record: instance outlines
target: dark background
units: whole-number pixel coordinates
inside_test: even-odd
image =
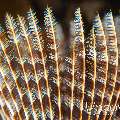
[[[67,44],[69,44],[69,26],[69,21],[73,18],[76,8],[80,7],[83,19],[85,31],[85,34],[89,34],[88,33],[91,28],[92,24],[92,20],[96,14],[96,12],[97,10],[100,14],[101,18],[104,16],[105,12],[109,11],[111,9],[113,13],[113,16],[119,15],[120,1],[120,0],[0,0],[0,20],[3,20],[6,13],[7,12],[14,16],[15,16],[18,14],[19,14],[24,16],[25,14],[29,9],[31,7],[36,11],[37,17],[39,20],[41,24],[41,27],[45,27],[43,25],[43,20],[44,9],[45,9],[47,5],[53,8],[53,12],[57,20],[61,25],[63,29],[63,32],[65,37],[65,41],[68,42]]]
[[[69,28],[69,21],[74,17],[74,13],[76,9],[76,8],[80,7],[80,8],[82,15],[84,26],[84,33],[86,37],[92,26],[92,21],[97,12],[98,11],[100,15],[101,19],[103,18],[104,14],[110,10],[111,9],[113,13],[113,16],[119,15],[120,1],[114,0],[30,0],[30,2],[33,8],[37,12],[37,16],[40,21],[42,21],[43,21],[41,17],[39,16],[43,16],[43,11],[46,7],[47,4],[52,7],[54,15],[59,23],[60,23],[63,29],[63,31],[65,39],[65,44],[69,46],[69,39],[70,35]],[[40,23],[44,24],[42,22]]]

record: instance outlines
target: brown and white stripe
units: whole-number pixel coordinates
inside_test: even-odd
[[[104,18],[104,25],[105,35],[107,43],[107,47],[108,63],[108,70],[107,77],[106,86],[104,94],[104,97],[102,105],[102,109],[103,109],[100,114],[99,119],[105,119],[106,113],[108,110],[109,112],[109,106],[112,99],[112,98],[114,91],[117,75],[118,58],[118,52],[117,43],[117,39],[115,29],[112,13],[111,11],[109,12],[108,12]]]

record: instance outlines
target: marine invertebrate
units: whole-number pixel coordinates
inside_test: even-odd
[[[47,120],[52,119],[59,120],[86,119],[84,120],[95,119],[106,119],[111,118],[114,112],[103,108],[106,105],[114,109],[119,103],[120,86],[119,83],[119,37],[117,33],[119,29],[115,30],[115,26],[113,20],[112,12],[111,11],[107,13],[104,19],[104,26],[98,14],[93,21],[93,29],[91,30],[87,39],[85,39],[84,34],[84,24],[82,21],[82,17],[79,9],[76,10],[74,22],[71,26],[73,30],[71,36],[71,40],[70,49],[67,50],[64,57],[62,51],[63,46],[62,42],[61,37],[57,31],[57,24],[50,8],[47,8],[45,11],[44,21],[45,25],[44,31],[41,31],[38,20],[36,19],[35,14],[30,8],[30,10],[25,17],[19,16],[15,19],[7,13],[6,18],[5,25],[0,27],[0,92],[0,112],[1,118],[6,119],[34,119]]]

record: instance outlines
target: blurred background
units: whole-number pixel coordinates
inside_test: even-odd
[[[37,13],[37,17],[42,25],[43,25],[43,20],[44,18],[42,17],[44,12],[43,12],[47,5],[53,8],[53,12],[58,22],[61,24],[63,31],[65,39],[69,42],[69,29],[69,24],[74,15],[74,10],[75,12],[76,8],[80,7],[82,15],[85,28],[85,33],[86,35],[91,28],[92,24],[92,20],[95,15],[97,11],[99,12],[101,17],[103,17],[105,12],[109,10],[110,9],[112,9],[114,15],[118,15],[119,14],[120,2],[119,0],[1,0],[0,3],[0,20],[4,19],[6,12],[10,13],[12,16],[16,16],[18,14],[24,16],[31,6],[36,12]]]

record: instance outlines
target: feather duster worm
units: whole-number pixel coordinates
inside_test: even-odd
[[[111,11],[106,14],[102,22],[98,14],[93,21],[93,27],[87,37],[84,34],[84,24],[82,21],[82,16],[80,12],[80,7],[76,10],[74,19],[73,24],[71,24],[72,31],[71,32],[71,43],[69,48],[64,55],[63,51],[64,45],[62,41],[63,36],[59,31],[58,23],[56,22],[54,17],[50,8],[47,7],[44,13],[44,23],[45,28],[43,32],[39,26],[39,22],[36,17],[34,12],[30,9],[28,13],[23,17],[19,16],[15,18],[8,14],[6,16],[5,23],[2,24],[0,28],[0,119],[6,120],[9,119],[23,120],[27,119],[31,120],[35,119],[44,120],[91,120],[89,119],[97,120],[101,120],[114,119],[118,113],[120,109],[115,107],[118,106],[120,102],[119,95],[120,95],[119,66],[119,28],[115,27],[119,24],[120,18],[115,19],[115,23],[114,24],[112,13]],[[111,107],[112,111],[109,109]]]

